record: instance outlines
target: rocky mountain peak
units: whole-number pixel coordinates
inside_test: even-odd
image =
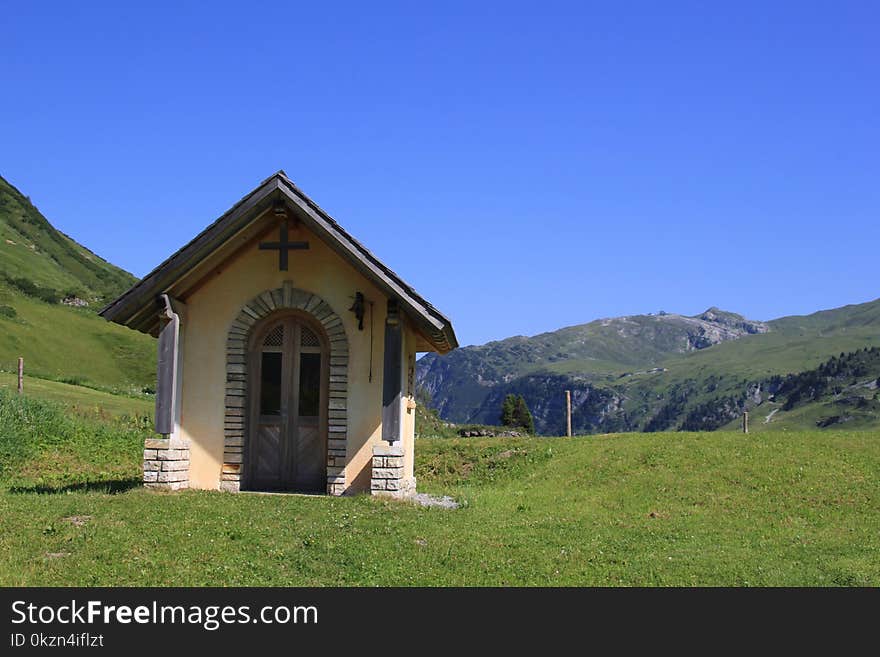
[[[759,334],[768,332],[770,328],[766,323],[754,320],[750,320],[739,314],[722,310],[713,306],[700,315],[695,318],[736,332],[740,335],[751,334]]]

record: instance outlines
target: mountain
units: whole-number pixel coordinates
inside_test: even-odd
[[[785,376],[775,376],[763,381],[754,390],[754,396],[745,407],[751,414],[750,423],[752,432],[797,430],[806,427],[844,427],[849,429],[878,428],[880,416],[880,347],[870,347],[833,356],[816,368]],[[692,412],[692,418],[700,423],[706,420],[698,412]],[[737,418],[724,427],[736,429],[741,421]]]
[[[507,394],[523,394],[532,411],[539,434],[558,434],[564,431],[564,390],[572,390],[573,427],[576,432],[647,431],[684,428],[716,428],[739,416],[744,407],[762,402],[761,383],[769,378],[815,368],[831,356],[880,343],[880,300],[808,315],[761,322],[715,308],[693,317],[664,313],[604,319],[528,338],[519,336],[483,345],[461,348],[443,357],[430,354],[417,361],[417,384],[444,420],[462,423],[497,423],[501,402]]]
[[[78,382],[103,387],[137,391],[155,385],[155,343],[152,338],[107,322],[97,316],[96,310],[134,283],[135,277],[101,258],[55,228],[19,190],[0,176],[0,370],[14,371],[19,356],[24,357],[26,374]]]
[[[474,421],[474,409],[499,385],[508,384],[525,374],[545,370],[584,374],[615,372],[632,367],[652,367],[671,354],[691,352],[748,335],[767,333],[769,329],[766,324],[749,320],[739,315],[711,308],[701,315],[693,317],[664,313],[597,320],[587,324],[569,327],[529,338],[518,336],[480,346],[464,347],[444,356],[429,354],[418,361],[417,383],[429,396],[443,419],[460,422]]]
[[[13,284],[23,286],[27,292],[59,297],[76,297],[96,306],[117,296],[138,280],[133,275],[107,262],[53,227],[31,202],[4,178],[0,177],[0,277]]]

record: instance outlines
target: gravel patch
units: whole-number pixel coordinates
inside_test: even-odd
[[[424,493],[417,493],[407,498],[410,500],[424,507],[438,507],[448,509],[456,509],[461,506],[452,498],[448,496],[437,497]]]

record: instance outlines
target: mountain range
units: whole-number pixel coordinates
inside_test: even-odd
[[[880,300],[801,316],[785,317],[766,322],[750,320],[737,313],[711,308],[696,317],[664,312],[604,319],[530,337],[517,336],[483,345],[463,347],[444,356],[429,354],[418,361],[416,381],[422,397],[446,421],[458,423],[497,424],[502,401],[507,394],[523,395],[531,409],[539,434],[561,434],[565,427],[564,392],[571,390],[573,431],[577,433],[603,433],[620,431],[709,430],[736,423],[744,411],[773,413],[765,428],[848,423],[853,427],[874,424],[878,417],[871,406],[848,409],[833,385],[825,390],[826,396],[802,401],[815,407],[809,412],[792,407],[782,411],[775,399],[775,389],[790,375],[808,372],[843,354],[880,345]],[[858,396],[873,401],[880,364],[869,361]]]

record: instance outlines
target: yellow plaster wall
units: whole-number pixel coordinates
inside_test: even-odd
[[[319,295],[343,321],[349,344],[348,387],[348,460],[346,468],[346,483],[355,490],[369,489],[372,445],[381,439],[382,374],[386,297],[359,273],[314,235],[301,226],[291,231],[290,240],[308,240],[310,249],[290,252],[288,272],[278,271],[278,251],[259,251],[255,244],[224,265],[221,271],[186,298],[187,314],[183,353],[183,391],[181,403],[181,437],[191,441],[190,485],[194,488],[218,489],[224,449],[224,411],[226,371],[226,340],[230,324],[246,302],[264,291],[280,288],[286,280],[291,280],[294,287]],[[350,309],[356,291],[362,291],[375,310],[371,383],[369,379],[370,307],[368,303],[364,331],[357,330],[357,321]],[[274,242],[278,234],[272,233],[264,239]]]

